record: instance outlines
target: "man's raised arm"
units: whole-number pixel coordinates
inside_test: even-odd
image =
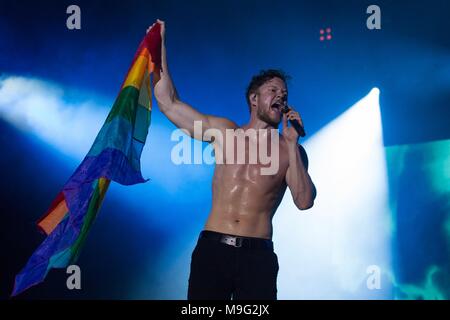
[[[180,129],[186,129],[191,137],[200,140],[210,141],[208,137],[204,139],[201,137],[194,137],[194,121],[201,121],[203,131],[211,128],[222,129],[237,127],[233,122],[227,119],[204,114],[198,111],[186,103],[180,100],[176,89],[170,76],[167,64],[165,41],[165,23],[158,19],[156,23],[159,23],[161,27],[161,36],[162,40],[161,53],[161,63],[162,67],[161,74],[161,78],[155,86],[154,92],[159,108],[168,118],[172,122]],[[150,30],[155,24],[154,24],[148,29]]]

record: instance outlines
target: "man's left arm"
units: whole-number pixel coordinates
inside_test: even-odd
[[[283,136],[287,144],[288,151],[289,165],[286,174],[285,180],[291,192],[295,205],[301,210],[307,210],[313,206],[316,195],[316,189],[308,173],[308,158],[305,149],[297,143],[298,138],[298,134],[293,127],[288,127],[287,123],[288,119],[293,120],[298,120],[303,125],[300,115],[295,110],[290,110],[287,114],[283,114]]]
[[[286,173],[286,182],[291,192],[295,205],[301,210],[305,210],[310,208],[313,206],[316,195],[316,189],[307,171],[308,167],[308,160],[306,152],[302,146],[297,144],[289,143],[288,146],[289,166]]]

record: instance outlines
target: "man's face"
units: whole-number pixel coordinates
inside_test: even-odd
[[[272,126],[277,128],[282,118],[281,108],[282,108],[287,100],[287,90],[285,84],[283,80],[279,78],[272,78],[272,79],[263,84],[258,90],[256,94],[256,110],[258,118]]]

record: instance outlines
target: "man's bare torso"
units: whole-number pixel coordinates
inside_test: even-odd
[[[245,164],[238,164],[236,157],[237,152],[236,139],[233,148],[235,159],[227,158],[227,151],[232,147],[224,132],[223,146],[219,141],[214,144],[216,159],[220,151],[224,160],[223,164],[216,164],[212,186],[213,195],[211,211],[205,226],[206,230],[216,231],[228,234],[271,239],[272,235],[272,218],[281,201],[287,187],[285,177],[288,166],[288,160],[285,142],[280,134],[279,139],[278,157],[275,156],[275,150],[271,150],[269,141],[268,154],[279,161],[278,170],[272,175],[262,175],[260,169],[270,165],[262,165],[258,154],[257,163],[251,164],[249,160],[249,153],[252,146],[259,143],[257,139],[246,138],[245,147]]]

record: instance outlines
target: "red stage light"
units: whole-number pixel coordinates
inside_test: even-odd
[[[319,31],[320,35],[319,39],[321,40],[319,41],[330,40],[332,39],[331,31],[331,27],[326,27],[328,28],[320,29]]]

